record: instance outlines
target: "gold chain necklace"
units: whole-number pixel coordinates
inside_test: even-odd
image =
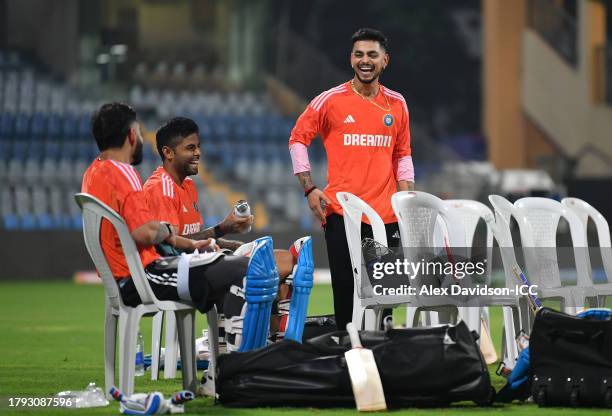
[[[383,94],[387,108],[385,108],[378,104],[374,101],[374,97],[370,99],[366,97],[362,94],[358,92],[354,85],[354,80],[351,80],[351,87],[354,93],[356,94],[364,100],[367,101],[382,110],[386,112],[390,112],[391,111],[391,107],[385,94]]]

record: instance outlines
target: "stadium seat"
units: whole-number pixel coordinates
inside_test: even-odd
[[[106,293],[105,330],[105,390],[108,394],[111,387],[115,385],[115,363],[116,331],[119,330],[120,366],[119,388],[126,396],[134,393],[135,354],[138,329],[141,317],[154,315],[160,311],[173,312],[176,316],[182,362],[183,388],[194,392],[196,388],[195,343],[194,329],[195,319],[195,310],[193,305],[184,302],[162,301],[157,299],[149,286],[134,242],[123,219],[114,211],[92,196],[81,193],[74,196],[83,213],[84,235],[87,249],[103,281]],[[111,222],[117,232],[126,257],[129,269],[142,303],[135,307],[124,306],[118,287],[102,250],[99,237],[102,217]]]

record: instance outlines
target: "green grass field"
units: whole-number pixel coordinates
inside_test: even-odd
[[[91,381],[104,388],[103,353],[103,337],[104,295],[102,286],[76,285],[68,282],[36,283],[0,283],[0,304],[2,308],[0,319],[1,354],[0,365],[0,413],[11,414],[59,415],[64,414],[117,414],[119,405],[114,403],[105,408],[71,410],[44,408],[16,409],[8,407],[8,397],[49,397],[62,390],[81,390]],[[447,409],[409,409],[391,412],[395,414],[415,414],[446,415],[480,413],[510,413],[514,415],[581,414],[603,414],[604,410],[542,409],[530,404],[501,405],[490,408],[478,408],[470,404],[459,404]],[[283,408],[279,409],[232,409],[214,405],[212,399],[198,398],[187,405],[186,411],[190,414],[227,415],[243,415],[284,414],[299,415],[308,413],[325,414],[351,414],[356,412],[351,409],[334,409],[328,410]],[[180,371],[177,379],[152,382],[148,371],[144,377],[136,377],[136,391],[143,392],[156,390],[169,394],[181,389]],[[330,286],[317,286],[311,297],[309,315],[332,313]],[[145,341],[145,352],[150,352],[151,319],[144,318],[141,326]],[[492,335],[496,346],[500,345],[500,325],[493,325]],[[501,311],[496,308],[491,311],[492,322],[499,323],[501,319]],[[494,375],[492,365],[491,370],[494,386],[498,389],[504,384],[504,380]],[[205,319],[199,315],[197,321],[198,333],[205,327]],[[402,317],[398,316],[396,322],[402,322]]]

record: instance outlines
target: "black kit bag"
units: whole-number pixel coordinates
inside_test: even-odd
[[[487,368],[473,335],[463,322],[455,326],[442,326],[434,328],[395,329],[385,331],[360,331],[363,346],[372,349],[380,374],[388,407],[421,406],[446,406],[453,402],[470,400],[482,405],[488,405],[493,401],[495,392],[491,386]],[[302,344],[288,340],[251,352],[226,354],[219,357],[217,373],[217,393],[222,404],[239,407],[272,406],[335,407],[354,407],[355,405],[344,353],[350,349],[350,343],[346,331],[336,331],[309,340]]]
[[[531,391],[536,403],[541,406],[612,407],[612,321],[581,318],[545,308],[537,312],[530,340],[530,376],[532,384]]]

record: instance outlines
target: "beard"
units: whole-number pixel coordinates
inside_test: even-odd
[[[375,81],[378,80],[382,72],[382,68],[379,72],[375,73],[374,74],[371,79],[367,79],[365,80],[360,77],[358,71],[353,68],[354,69],[354,73],[357,79],[363,84],[370,84]]]
[[[136,166],[140,164],[142,162],[143,158],[143,142],[139,140],[138,140],[133,154],[132,157],[131,165]]]

